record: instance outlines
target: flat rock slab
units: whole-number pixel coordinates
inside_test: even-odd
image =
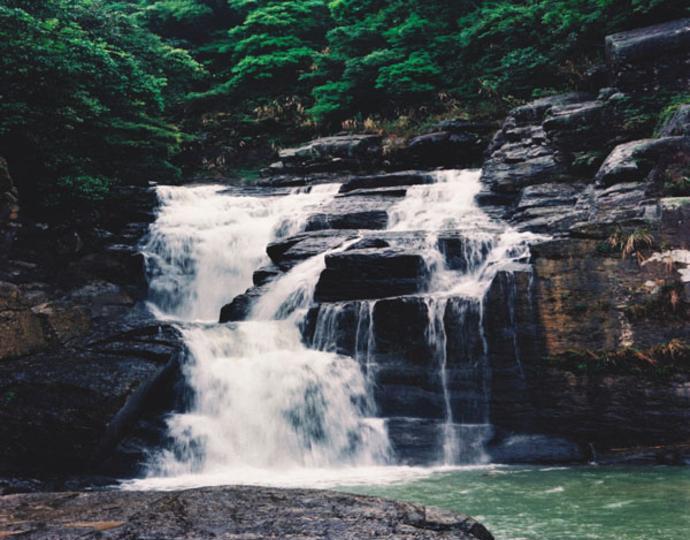
[[[168,539],[331,539],[426,539],[493,540],[492,536],[481,524],[466,516],[401,502],[315,490],[286,490],[252,487],[219,487],[170,492],[127,492],[117,491],[26,494],[0,497],[0,538],[60,539],[64,540],[92,538],[139,540]]]

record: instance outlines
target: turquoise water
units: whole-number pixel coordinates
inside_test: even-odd
[[[430,477],[401,484],[345,487],[339,490],[353,493],[368,494],[440,507],[472,515],[482,522],[498,540],[683,540],[690,539],[690,468],[658,467],[602,467],[591,466],[566,468],[508,467],[435,473]]]

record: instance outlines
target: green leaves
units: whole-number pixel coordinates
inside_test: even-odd
[[[185,51],[166,44],[160,38],[137,24],[131,16],[110,9],[101,2],[69,0],[50,0],[42,2],[8,2],[11,6],[0,6],[0,154],[5,155],[16,170],[22,197],[40,209],[43,201],[53,200],[50,187],[80,199],[94,200],[105,195],[110,180],[119,178],[131,182],[149,179],[157,170],[169,175],[169,159],[178,146],[181,135],[176,127],[165,125],[161,118],[169,105],[179,101],[202,69]],[[70,204],[67,196],[60,196],[63,204]]]

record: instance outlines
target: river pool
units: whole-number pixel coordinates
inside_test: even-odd
[[[498,540],[681,540],[690,539],[690,467],[502,467],[485,469],[438,472],[428,477],[403,483],[340,487],[341,491],[380,496],[430,505],[470,514],[482,522]]]

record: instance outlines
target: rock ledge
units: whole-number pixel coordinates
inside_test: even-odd
[[[217,487],[168,492],[131,492],[115,491],[29,494],[0,496],[0,538],[18,536],[35,539],[60,538],[64,540],[77,538],[142,539],[199,539],[204,538],[245,539],[273,538],[310,539],[330,538],[347,539],[377,538],[384,539],[430,539],[493,540],[492,536],[481,524],[466,516],[406,503],[376,498],[313,490],[287,490],[253,487]]]

